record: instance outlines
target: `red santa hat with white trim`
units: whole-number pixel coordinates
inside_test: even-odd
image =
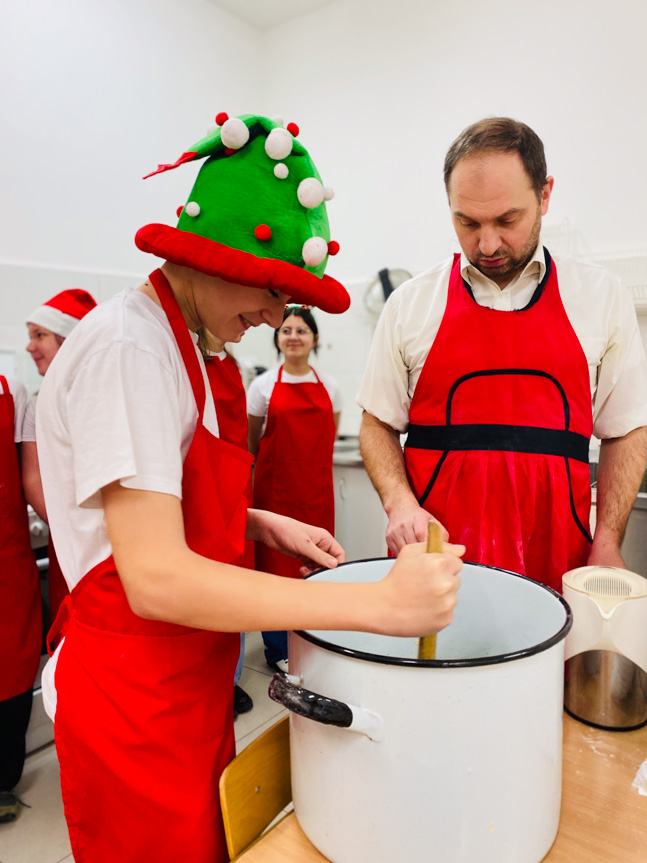
[[[44,328],[63,338],[67,337],[83,317],[97,305],[96,301],[87,291],[80,289],[68,289],[56,295],[34,311],[27,319],[27,323],[35,324]]]

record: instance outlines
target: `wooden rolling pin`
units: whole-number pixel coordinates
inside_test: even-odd
[[[437,522],[430,520],[428,524],[428,532],[426,553],[442,553],[442,538],[440,526]],[[436,647],[436,634],[419,638],[418,653],[418,659],[422,659],[431,660],[435,659]]]

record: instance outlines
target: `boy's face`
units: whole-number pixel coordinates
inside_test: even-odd
[[[281,325],[285,306],[289,300],[289,296],[275,289],[262,289],[231,283],[219,278],[204,276],[193,280],[193,297],[195,313],[202,324],[217,338],[223,342],[239,342],[248,328],[266,324],[273,329]]]

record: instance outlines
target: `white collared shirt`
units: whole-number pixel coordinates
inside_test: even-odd
[[[533,256],[521,273],[514,277],[512,281],[502,289],[493,281],[470,264],[465,255],[461,253],[461,275],[470,286],[475,299],[480,305],[497,310],[508,311],[523,308],[530,302],[536,288],[544,277],[546,272],[545,257],[542,245],[538,245]]]
[[[596,265],[561,256],[554,256],[560,294],[566,312],[586,356],[589,369],[595,435],[600,438],[621,437],[633,429],[647,424],[647,363],[631,294],[614,274]],[[449,259],[403,284],[389,297],[377,326],[357,401],[360,407],[401,433],[407,431],[411,398],[444,314],[453,259]],[[461,273],[470,286],[477,303],[504,312],[526,307],[545,272],[543,248],[540,244],[525,269],[502,290],[461,256]]]

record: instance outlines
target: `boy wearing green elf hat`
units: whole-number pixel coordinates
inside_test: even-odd
[[[298,129],[262,117],[217,115],[217,128],[164,170],[207,156],[175,228],[156,223],[138,231],[136,245],[166,261],[137,289],[124,292],[91,311],[65,342],[40,391],[37,424],[41,470],[52,535],[72,594],[49,635],[54,654],[43,675],[44,700],[55,725],[66,817],[76,863],[178,863],[224,863],[228,858],[218,803],[218,777],[234,753],[232,682],[241,631],[281,629],[354,629],[412,636],[435,632],[450,622],[456,599],[461,548],[447,546],[443,555],[426,555],[422,544],[406,547],[383,582],[370,584],[295,581],[233,566],[247,536],[302,560],[304,574],[344,562],[344,551],[327,531],[264,511],[248,510],[245,495],[252,457],[219,437],[216,403],[208,385],[195,331],[204,327],[222,342],[239,341],[250,326],[279,326],[287,300],[313,304],[328,312],[343,312],[350,303],[345,289],[323,273],[328,255],[339,250],[329,233],[325,204],[332,196],[297,137]]]

